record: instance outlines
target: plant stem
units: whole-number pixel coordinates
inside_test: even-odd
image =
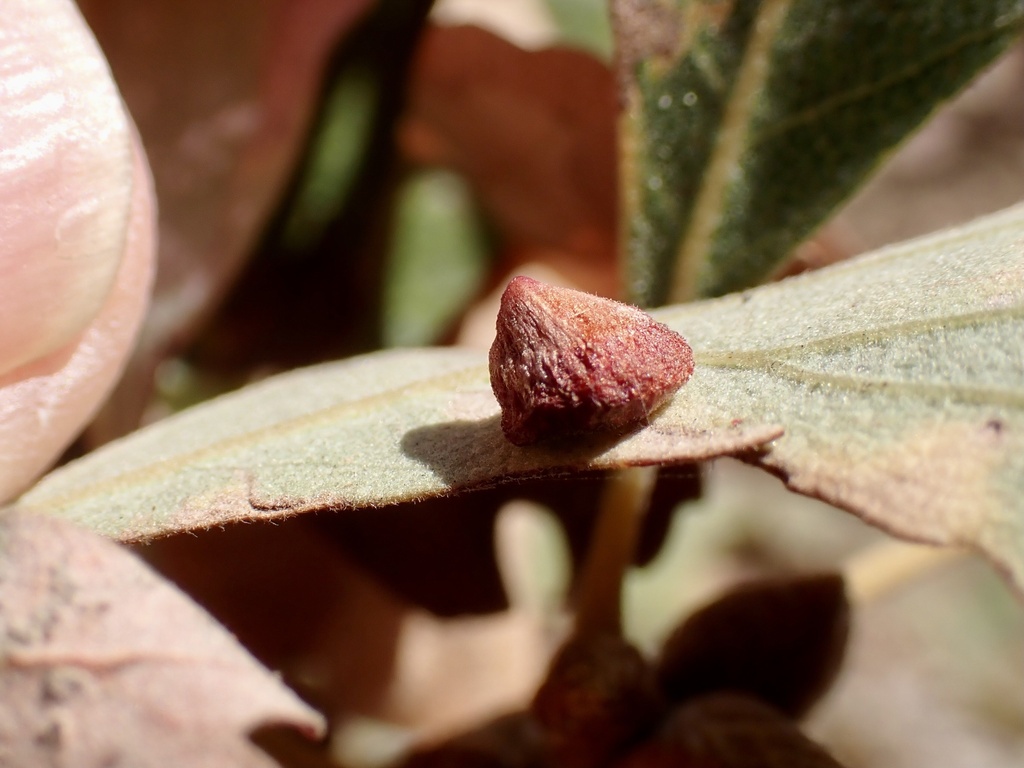
[[[849,597],[852,603],[862,605],[877,599],[913,580],[923,576],[932,571],[962,559],[970,553],[961,549],[913,544],[896,541],[884,541],[859,551],[848,560],[844,569]]]
[[[580,579],[579,597],[575,633],[577,637],[607,632],[621,633],[621,610],[623,577],[633,558],[641,524],[648,508],[658,472],[658,467],[640,467],[616,471],[607,478],[592,540]]]

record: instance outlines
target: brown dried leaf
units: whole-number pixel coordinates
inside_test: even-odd
[[[392,315],[386,305],[391,291],[382,290],[384,275],[402,271],[397,265],[420,215],[449,217],[453,210],[432,196],[429,214],[414,203],[422,197],[418,184],[401,185],[393,128],[404,103],[404,89],[414,48],[433,0],[411,0],[399,3],[379,2],[332,54],[326,90],[314,134],[303,159],[301,176],[286,192],[283,207],[270,223],[256,255],[187,357],[202,373],[221,386],[265,376],[271,371],[296,367],[378,348],[390,325],[381,314]]]
[[[230,636],[184,596],[114,544],[53,518],[7,515],[0,520],[0,762],[12,768],[58,765],[92,768],[114,765],[161,768],[171,765],[206,766],[210,768],[274,766],[245,736],[260,724],[289,723],[311,736],[323,733],[324,721],[255,661]]]
[[[399,136],[408,156],[416,162],[450,167],[468,178],[506,239],[514,246],[529,246],[532,250],[507,252],[515,264],[524,253],[537,257],[536,247],[550,249],[545,256],[576,284],[602,295],[614,295],[617,209],[615,123],[618,107],[613,75],[607,66],[582,52],[565,49],[526,51],[474,26],[430,29],[421,43],[410,86],[410,105]]]
[[[234,635],[259,662],[281,674],[285,682],[330,719],[353,711],[379,713],[392,677],[398,637],[410,607],[339,553],[331,523],[336,516],[301,516],[273,526],[231,525],[186,536],[169,537],[135,550],[148,564],[183,590]]]
[[[676,701],[719,690],[741,691],[756,697],[793,717],[800,717],[828,688],[838,671],[844,653],[849,630],[849,608],[841,575],[825,575],[761,581],[741,586],[687,618],[666,640],[657,669],[663,690]]]
[[[94,428],[93,439],[103,441],[135,427],[149,396],[153,369],[171,345],[180,345],[191,336],[244,264],[293,167],[319,92],[319,79],[335,40],[360,18],[374,0],[263,0],[241,3],[210,3],[199,0],[79,0],[79,5],[109,61],[119,87],[141,135],[153,173],[160,211],[159,267],[153,307],[126,377]]]

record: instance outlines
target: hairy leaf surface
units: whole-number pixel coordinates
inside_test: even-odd
[[[482,353],[450,349],[411,350],[382,353],[286,374],[180,414],[52,473],[19,502],[23,508],[65,516],[110,536],[131,541],[241,519],[270,518],[307,510],[379,505],[442,494],[524,477],[576,470],[683,462],[736,453],[777,473],[795,490],[826,499],[908,539],[977,547],[1024,584],[1024,213],[1023,205],[942,234],[890,248],[841,265],[725,298],[660,310],[655,316],[683,334],[694,348],[694,376],[647,426],[618,441],[605,436],[519,448],[504,440]]]

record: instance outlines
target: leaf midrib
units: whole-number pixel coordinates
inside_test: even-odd
[[[922,399],[950,399],[972,405],[992,405],[1024,409],[1024,392],[990,387],[979,387],[950,384],[906,381],[815,371],[795,363],[801,356],[840,351],[871,343],[891,341],[936,330],[952,330],[980,326],[1003,320],[1024,320],[1024,304],[1012,307],[964,314],[948,317],[936,317],[896,323],[868,331],[857,330],[793,344],[753,350],[695,351],[695,366],[755,371],[808,384],[823,384],[857,393],[872,391],[898,396],[915,396]]]
[[[722,213],[722,201],[730,185],[731,174],[748,146],[749,118],[755,107],[756,97],[770,72],[768,64],[771,54],[771,43],[788,12],[792,0],[766,0],[759,9],[729,97],[725,104],[717,138],[694,202],[689,226],[677,248],[675,260],[676,267],[669,294],[670,301],[674,303],[691,300],[696,296],[703,259],[720,221]]]

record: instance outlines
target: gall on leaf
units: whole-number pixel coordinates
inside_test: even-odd
[[[636,307],[571,289],[552,286],[522,275],[512,279],[503,294],[497,321],[497,334],[489,355],[491,385],[502,411],[501,427],[509,442],[525,446],[547,437],[599,431],[622,431],[645,422],[691,376],[694,366],[691,348],[683,337]]]

